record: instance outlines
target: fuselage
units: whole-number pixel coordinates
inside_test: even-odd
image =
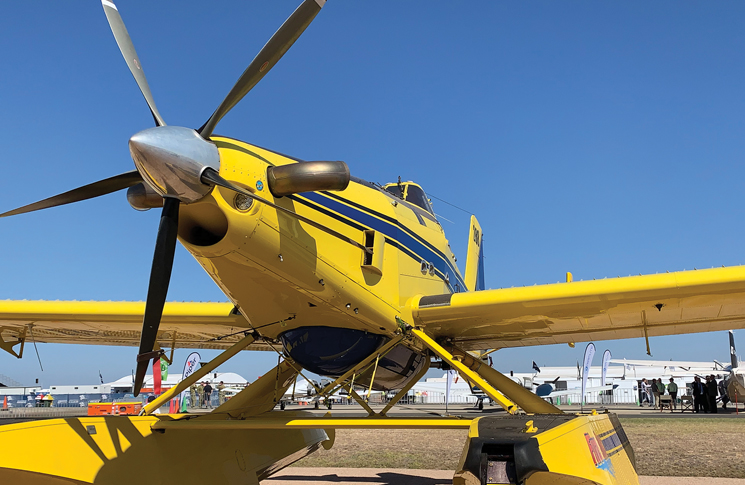
[[[246,325],[268,339],[281,339],[285,335],[293,335],[292,342],[284,341],[286,351],[312,337],[314,345],[335,344],[324,340],[347,339],[359,350],[363,348],[361,335],[373,349],[393,336],[399,328],[396,317],[401,315],[411,297],[465,291],[465,284],[442,228],[433,214],[386,191],[376,185],[355,178],[342,192],[308,192],[274,198],[267,187],[267,167],[295,163],[299,161],[234,139],[213,137],[220,153],[220,175],[260,196],[320,223],[374,250],[372,254],[256,201],[247,209],[236,204],[236,193],[217,187],[200,201],[182,207],[179,225],[179,239],[247,319]],[[356,360],[349,352],[341,349],[339,357]],[[337,354],[317,356],[327,361]],[[310,353],[327,352],[310,349]]]

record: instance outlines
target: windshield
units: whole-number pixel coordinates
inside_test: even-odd
[[[429,201],[423,190],[417,185],[410,182],[406,183],[399,183],[401,182],[384,185],[384,190],[393,195],[421,208],[429,213],[434,214]]]
[[[415,185],[410,184],[407,188],[406,195],[406,201],[418,206],[427,211],[432,212],[429,202],[425,194],[421,188]]]
[[[401,191],[402,186],[398,185],[391,184],[384,187],[385,190],[395,196],[399,198],[403,198]]]

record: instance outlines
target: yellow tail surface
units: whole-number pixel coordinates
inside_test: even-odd
[[[477,291],[485,289],[484,280],[483,247],[482,248],[483,239],[483,235],[480,224],[473,214],[470,221],[470,227],[465,274],[465,283],[468,291]]]

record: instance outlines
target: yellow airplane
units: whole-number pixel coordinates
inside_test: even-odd
[[[408,180],[381,186],[351,176],[346,163],[335,161],[302,161],[213,132],[219,122],[265,76],[320,12],[326,0],[305,0],[269,40],[207,121],[198,129],[167,125],[158,111],[135,50],[114,2],[101,0],[111,30],[157,125],[133,135],[128,142],[136,169],[2,214],[0,218],[67,204],[126,189],[129,202],[136,209],[162,208],[146,302],[0,301],[0,348],[19,358],[28,339],[40,342],[139,346],[134,392],[139,393],[149,364],[160,360],[166,347],[225,349],[222,354],[144,408],[143,416],[74,418],[0,426],[0,477],[4,483],[131,483],[133,470],[155,483],[255,483],[322,446],[331,447],[335,428],[463,428],[469,438],[453,483],[638,483],[632,448],[613,414],[566,414],[478,359],[479,351],[512,347],[679,334],[745,327],[745,266],[591,281],[566,283],[485,291],[481,226],[472,216],[465,273],[461,273],[422,187]],[[400,397],[427,371],[434,357],[449,365],[508,412],[498,417],[421,419],[387,417],[396,399],[377,411],[354,391],[353,383],[377,390],[401,389]],[[207,415],[156,415],[152,412],[241,350],[279,351],[284,360],[261,379]],[[321,397],[345,388],[369,414],[368,418],[336,418],[272,411],[303,369],[335,379],[318,393]],[[166,303],[166,298],[177,239],[188,250],[224,292],[229,303]],[[187,443],[199,444],[193,454],[183,451]]]

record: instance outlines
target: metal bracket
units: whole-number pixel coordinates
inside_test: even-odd
[[[23,327],[23,331],[19,332],[15,329],[10,327],[0,327],[0,349],[4,350],[13,356],[19,359],[22,358],[25,345],[26,335],[26,331],[27,327]],[[8,330],[13,331],[19,333],[19,337],[17,337],[17,341],[5,341],[2,336],[3,330]],[[18,352],[15,351],[14,347],[20,344],[20,348]]]
[[[170,353],[170,358],[165,356],[165,352],[163,351],[161,355],[161,358],[165,360],[168,364],[169,365],[173,365],[175,346],[176,348],[176,338],[177,332],[173,331],[172,336],[171,348]]]
[[[642,320],[643,326],[646,345],[646,351],[647,355],[652,356],[650,348],[647,323],[646,310],[642,310]]]

